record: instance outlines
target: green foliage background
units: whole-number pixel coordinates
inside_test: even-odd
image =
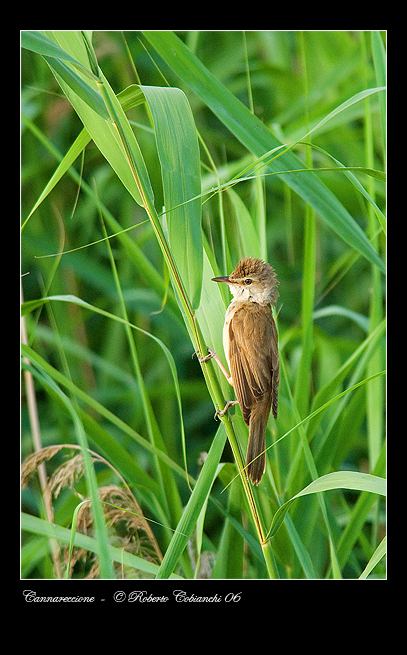
[[[168,212],[155,227],[136,198],[138,191],[130,175],[127,190],[103,150],[111,141],[75,141],[84,127],[51,71],[53,52],[48,60],[29,49],[22,49],[22,283],[30,365],[34,377],[42,446],[79,443],[103,455],[113,468],[87,461],[85,475],[53,499],[54,520],[50,527],[35,475],[23,493],[23,578],[54,578],[50,537],[67,544],[78,494],[93,496],[95,527],[86,538],[75,534],[76,544],[100,553],[102,578],[112,576],[111,551],[101,552],[109,531],[97,509],[96,486],[127,483],[142,509],[165,559],[158,575],[264,578],[384,577],[384,504],[374,478],[322,478],[341,471],[384,477],[384,378],[380,376],[331,402],[338,394],[385,369],[384,319],[385,191],[385,108],[383,91],[365,92],[385,85],[385,33],[336,31],[194,32],[95,32],[90,36],[98,64],[114,93],[133,106],[125,111],[137,141],[127,132],[139,168],[138,147],[145,164],[145,185],[151,185],[156,213]],[[215,423],[212,362],[202,371],[192,352],[201,345],[187,320],[175,274],[160,246],[160,229],[206,342],[221,353],[221,324],[227,297],[210,280],[211,272],[229,273],[241,256],[263,256],[274,266],[279,279],[278,328],[283,369],[277,422],[270,418],[267,445],[283,439],[268,451],[267,473],[253,495],[256,509],[268,533],[278,507],[319,479],[322,484],[289,505],[266,549],[259,546],[249,494],[237,479],[224,490],[238,472],[226,435],[232,424],[243,453],[248,439],[239,410],[222,424]],[[157,564],[142,550],[116,569],[115,576],[157,575]],[[22,460],[35,450],[25,395],[22,412]],[[61,161],[66,163],[73,143],[79,157],[48,194],[47,185]],[[170,208],[202,193],[202,230],[190,216],[199,216],[200,199],[187,203],[184,216],[172,222]],[[275,144],[299,144],[280,158],[281,148],[261,162],[261,142],[268,139]],[[290,169],[294,152],[303,168],[320,169],[319,173],[269,174]],[[197,183],[194,125],[199,136],[201,189]],[[70,33],[47,33],[48,37],[67,49]],[[63,460],[61,452],[46,464],[49,476]],[[172,96],[151,87],[182,89],[191,107],[177,91]],[[293,431],[295,426],[326,403],[327,407]],[[76,567],[71,575],[84,578],[90,569]],[[86,86],[86,101],[96,103],[89,114],[100,106]],[[321,204],[324,188],[330,191],[325,214]],[[107,242],[105,236],[139,225]],[[226,399],[233,393],[216,377]],[[112,126],[96,111],[94,120],[104,125]],[[183,131],[188,148],[176,148]],[[204,79],[208,72],[216,78],[212,88]],[[201,470],[203,453],[210,451],[208,464]],[[249,112],[261,119],[254,129]],[[245,180],[219,188],[236,177]],[[45,199],[29,214],[43,193]],[[185,458],[191,486],[186,481]]]

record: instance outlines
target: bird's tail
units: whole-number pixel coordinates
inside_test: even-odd
[[[266,465],[265,444],[265,433],[271,406],[271,396],[267,401],[259,402],[253,405],[251,412],[249,426],[249,440],[246,461],[247,471],[248,477],[250,477],[253,484],[258,484],[264,473]]]

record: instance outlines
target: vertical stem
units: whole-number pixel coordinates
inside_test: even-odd
[[[32,376],[30,371],[24,369],[24,376],[27,398],[30,423],[34,446],[36,453],[42,449],[42,445],[40,429],[34,385]],[[43,496],[45,511],[47,519],[50,523],[54,522],[53,508],[50,494],[47,488],[47,477],[45,464],[43,461],[38,467],[40,486]],[[50,541],[51,554],[55,572],[58,579],[62,579],[62,574],[59,557],[60,550],[57,542],[53,537]],[[21,317],[21,337],[23,345],[28,345],[25,317]],[[23,303],[23,291],[21,285],[20,289],[21,297],[21,303]]]
[[[305,227],[302,294],[301,324],[302,330],[302,344],[301,357],[295,390],[295,399],[301,417],[305,416],[308,410],[310,391],[310,379],[313,342],[313,316],[315,289],[315,269],[316,255],[315,240],[316,236],[315,217],[315,210],[308,204],[305,209]],[[308,86],[304,34],[300,31],[300,43],[304,75],[304,92],[308,107]],[[306,147],[306,162],[308,167],[312,168],[312,155],[311,148]]]
[[[270,579],[275,579],[278,577],[275,569],[271,545],[270,541],[266,541],[266,533],[261,520],[253,493],[253,489],[244,469],[244,463],[233,427],[226,415],[220,418],[224,422],[225,428],[239,472],[240,477],[251,512],[265,560],[268,573]]]

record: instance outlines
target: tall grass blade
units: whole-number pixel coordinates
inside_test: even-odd
[[[121,310],[123,316],[127,339],[129,346],[134,373],[136,375],[141,392],[144,414],[148,429],[149,437],[154,446],[165,453],[167,450],[164,442],[156,419],[153,410],[142,375],[137,351],[131,328],[128,319],[126,307],[116,266],[109,241],[107,240],[107,246],[112,269],[120,302]],[[175,523],[179,518],[182,511],[181,499],[170,468],[165,465],[159,458],[156,462],[157,474],[161,484],[163,497],[168,510],[168,516],[171,523]],[[175,376],[177,391],[178,406],[180,411],[181,425],[182,443],[185,444],[185,437],[182,416],[181,400],[177,376],[174,363],[171,356],[171,364],[172,372]]]
[[[69,544],[71,539],[71,530],[55,524],[52,524],[37,517],[24,513],[21,514],[21,525],[22,529],[33,534],[43,535],[49,537],[57,539],[59,542]],[[158,570],[158,565],[154,563],[141,558],[120,548],[109,546],[109,555],[113,561],[132,567],[136,570],[155,575]],[[98,541],[95,538],[76,532],[74,537],[73,544],[76,547],[99,554],[100,548]],[[170,579],[182,580],[185,579],[176,574],[171,574]]]
[[[144,200],[141,195],[140,188],[134,176],[134,172],[124,150],[124,146],[118,135],[117,128],[113,122],[101,116],[91,108],[91,93],[85,100],[76,93],[67,82],[63,79],[50,61],[50,65],[58,82],[77,113],[92,139],[108,161],[132,196],[139,205],[144,205]],[[101,72],[101,83],[120,121],[133,156],[137,164],[138,177],[145,194],[152,200],[153,194],[149,178],[140,149],[120,104]],[[50,37],[67,50],[71,49],[81,57],[80,61],[85,67],[89,66],[87,54],[80,34],[75,41],[75,35],[59,31],[49,33]],[[96,82],[89,82],[89,88],[97,94],[101,90]]]
[[[195,124],[187,98],[181,89],[141,86],[153,119],[157,146],[161,167],[169,245],[193,310],[198,309],[202,282],[203,256],[203,242],[201,226],[201,202],[199,197],[201,190],[199,149]]]
[[[68,65],[58,59],[44,56],[45,59],[51,68],[68,87],[94,112],[104,119],[108,119],[109,117],[105,104],[101,96],[93,89],[75,72],[70,69]]]
[[[78,67],[82,67],[80,63],[63,49],[56,44],[41,32],[39,31],[21,31],[21,46],[26,49],[30,50],[39,54],[69,62],[78,66]]]
[[[385,536],[377,547],[369,561],[364,570],[359,577],[359,579],[366,579],[375,567],[386,554],[387,540]]]
[[[215,474],[223,451],[226,440],[226,433],[222,424],[215,435],[194,489],[191,495],[181,518],[177,526],[177,531],[173,536],[170,544],[165,554],[156,577],[159,579],[168,578],[174,570],[187,544],[200,514],[202,508],[206,502],[215,478]]]

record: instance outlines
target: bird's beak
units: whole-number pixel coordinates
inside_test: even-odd
[[[212,278],[212,281],[220,282],[223,283],[232,284],[232,282],[229,277],[230,276],[226,276],[222,277],[218,277]]]

